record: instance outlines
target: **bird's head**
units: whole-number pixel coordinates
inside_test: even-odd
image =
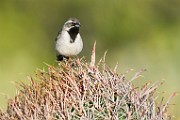
[[[69,32],[70,31],[80,32],[79,31],[79,29],[81,25],[80,24],[79,20],[75,18],[71,18],[66,22],[65,23],[63,27],[64,30]]]

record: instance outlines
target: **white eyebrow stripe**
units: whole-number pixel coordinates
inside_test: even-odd
[[[67,20],[69,21],[65,22],[65,24],[73,22],[72,20]]]

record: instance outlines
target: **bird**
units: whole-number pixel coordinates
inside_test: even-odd
[[[78,19],[74,18],[69,18],[64,24],[61,30],[58,34],[55,41],[56,41],[55,46],[57,61],[61,61],[69,58],[69,57],[78,55],[82,50],[83,48],[83,42],[81,36],[79,32],[81,24],[80,23]]]

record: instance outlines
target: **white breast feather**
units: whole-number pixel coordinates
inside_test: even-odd
[[[73,56],[78,54],[82,51],[83,45],[82,39],[79,33],[78,33],[76,38],[75,41],[76,42],[70,43],[70,38],[71,40],[69,33],[67,31],[63,31],[58,37],[56,43],[57,41],[56,45],[56,49],[57,53],[58,54],[66,56]]]

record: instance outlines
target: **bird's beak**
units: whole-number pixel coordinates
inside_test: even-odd
[[[76,27],[80,27],[81,26],[80,23],[75,23],[74,26]]]

